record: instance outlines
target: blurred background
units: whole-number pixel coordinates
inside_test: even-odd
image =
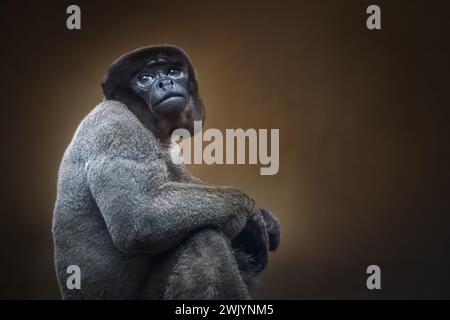
[[[280,249],[271,255],[269,264],[254,291],[254,297],[264,299],[339,298],[450,298],[450,246],[449,94],[449,15],[445,1],[175,1],[19,1],[0,1],[1,69],[1,139],[0,298],[56,299],[60,297],[53,266],[51,224],[59,162],[79,122],[102,98],[100,82],[109,64],[117,57],[133,49],[151,44],[170,43],[184,48],[190,55],[198,71],[201,93],[207,109],[206,128],[280,128],[280,171],[274,176],[259,176],[259,165],[192,165],[191,171],[210,184],[237,186],[255,198],[260,206],[269,207],[279,218],[283,230]],[[382,9],[382,30],[370,31],[366,28],[366,7],[375,2]],[[81,7],[82,30],[73,32],[66,29],[66,7],[74,3]],[[370,291],[366,288],[366,267],[372,264],[380,265],[382,290]]]

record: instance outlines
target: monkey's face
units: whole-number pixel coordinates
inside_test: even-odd
[[[146,103],[148,107],[154,112],[163,116],[175,116],[180,114],[186,109],[190,97],[188,88],[189,78],[188,68],[181,61],[177,61],[176,58],[171,58],[163,54],[152,57],[146,62],[144,67],[133,76],[131,85],[133,89]]]
[[[194,134],[194,121],[205,121],[205,112],[203,104],[198,91],[198,84],[193,66],[187,55],[180,49],[174,46],[164,45],[162,46],[154,46],[137,49],[117,59],[110,67],[102,82],[105,98],[123,102],[139,119],[145,126],[161,139],[167,139],[176,128],[184,128]]]

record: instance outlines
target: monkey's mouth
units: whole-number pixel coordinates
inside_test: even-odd
[[[155,107],[160,105],[163,104],[163,105],[169,103],[175,102],[177,100],[185,100],[186,98],[186,96],[182,94],[176,94],[178,93],[173,94],[174,93],[164,96],[161,98],[156,102]]]

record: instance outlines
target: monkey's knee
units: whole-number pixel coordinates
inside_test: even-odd
[[[164,299],[250,299],[247,287],[241,276],[228,238],[220,232],[213,230],[202,230],[192,236],[181,245],[179,255],[176,263],[171,271],[167,287],[164,294]]]

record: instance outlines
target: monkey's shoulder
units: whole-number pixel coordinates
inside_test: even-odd
[[[148,130],[143,125],[123,103],[111,100],[105,100],[96,106],[81,122],[75,133],[72,141],[69,147],[72,151],[81,152],[87,158],[94,156],[107,156],[112,157],[116,156],[128,158],[147,158],[159,150],[159,143],[156,137]]]

